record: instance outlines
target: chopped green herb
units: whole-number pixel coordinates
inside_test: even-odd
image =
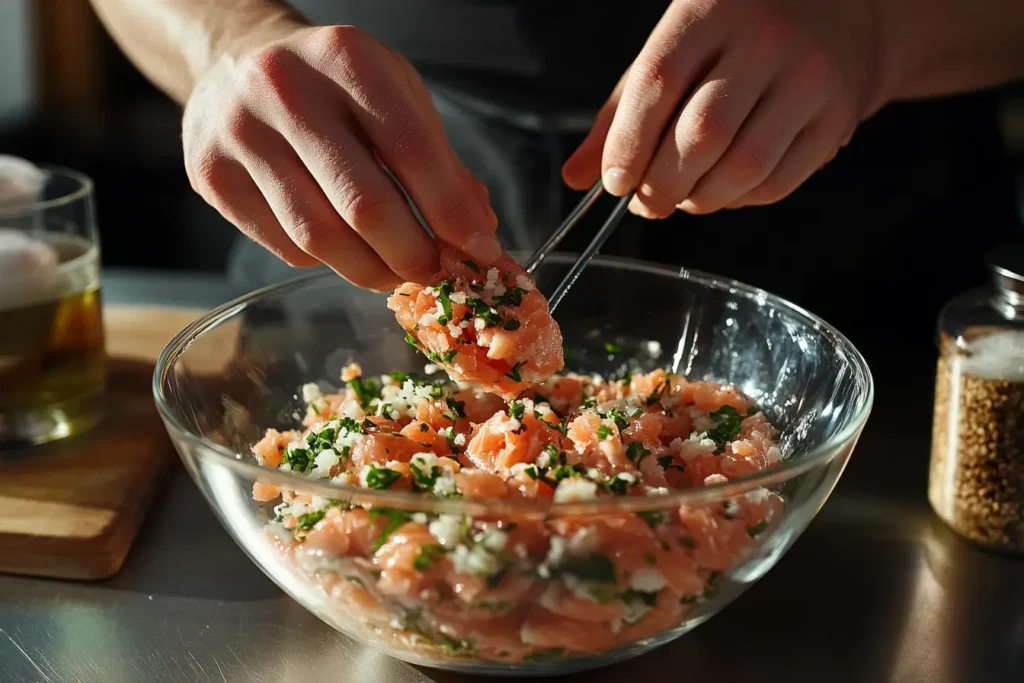
[[[407,373],[400,371],[394,371],[387,373],[387,376],[401,385],[407,379],[409,379],[409,375]]]
[[[767,521],[763,520],[762,521],[748,529],[748,534],[752,537],[756,537],[765,531],[768,525]]]
[[[448,324],[453,318],[453,310],[450,296],[453,291],[451,282],[445,279],[436,289],[442,309],[443,315],[438,320],[439,324],[444,325]]]
[[[387,489],[399,479],[401,478],[401,474],[397,471],[386,468],[378,467],[372,463],[369,466],[369,470],[366,476],[366,483],[369,488],[376,489]]]
[[[715,425],[706,432],[708,438],[712,439],[716,445],[716,453],[720,453],[728,443],[738,436],[741,426],[742,418],[738,411],[731,406],[725,405],[716,411],[710,412],[709,417],[715,421]]]
[[[685,471],[685,463],[675,463],[672,456],[666,455],[657,458],[658,464],[666,471],[673,469],[675,469],[681,472]]]
[[[363,425],[362,425],[353,419],[348,417],[344,417],[339,420],[340,424],[340,428],[354,434],[363,433]]]
[[[564,653],[564,648],[556,647],[526,656],[524,660],[534,662],[545,662],[559,659]]]
[[[553,444],[549,444],[544,445],[543,451],[548,455],[550,463],[552,465],[559,462],[559,452],[557,447]]]
[[[615,408],[601,415],[603,418],[612,419],[620,431],[625,430],[628,426],[628,417],[622,410]]]
[[[419,428],[421,432],[425,432],[429,431],[430,426],[426,423],[421,423],[419,427]]]
[[[630,589],[626,591],[621,595],[621,599],[625,602],[629,603],[634,602],[640,602],[649,607],[653,607],[656,605],[657,597],[657,592],[644,592]]]
[[[646,405],[649,407],[662,400],[668,385],[667,381],[659,385],[659,386],[646,401]]]
[[[323,519],[326,513],[325,509],[310,512],[299,516],[297,520],[297,528],[307,531],[312,529],[317,523]]]
[[[546,403],[550,404],[550,399],[546,396],[536,392],[534,394],[534,401],[537,403]]]
[[[616,579],[614,563],[605,555],[600,553],[591,553],[587,555],[579,555],[571,556],[558,567],[559,573],[572,575],[582,580],[604,583],[615,583]]]
[[[645,560],[648,565],[655,566],[657,563],[657,558],[653,554],[647,553],[649,554],[645,554]]]
[[[481,601],[473,603],[472,607],[489,611],[493,613],[498,614],[505,612],[511,607],[510,601],[500,600],[498,601]]]
[[[422,547],[413,562],[414,570],[422,572],[428,570],[437,556],[443,554],[444,550],[442,546],[438,545],[427,545]]]
[[[441,650],[447,654],[451,655],[461,651],[473,649],[473,643],[469,640],[456,640],[445,635],[442,635],[438,644]]]
[[[621,345],[611,342],[604,342],[604,350],[610,354],[622,353],[623,347]]]
[[[506,292],[498,297],[495,297],[495,304],[501,306],[519,306],[522,302],[522,298],[526,291],[518,287],[513,287],[506,290]]]
[[[626,495],[632,483],[627,480],[616,475],[605,480],[602,485],[608,491],[617,495]]]
[[[753,416],[763,411],[762,407],[755,402],[746,412],[746,416]]]
[[[655,528],[662,526],[668,523],[669,519],[667,513],[659,510],[653,511],[642,511],[637,513],[650,527]]]
[[[645,447],[640,441],[633,441],[628,446],[626,452],[627,458],[632,462],[637,465],[646,457],[651,455],[650,450]]]
[[[471,260],[467,259],[462,261],[462,263],[472,270],[477,273],[482,272],[478,264]]]
[[[369,509],[369,516],[371,520],[377,520],[383,518],[385,523],[377,538],[370,549],[374,552],[380,549],[392,533],[411,519],[411,514],[405,511],[391,508],[375,508]]]
[[[283,463],[290,465],[292,471],[305,472],[313,467],[313,461],[309,449],[305,448],[287,448],[283,454],[282,459]]]
[[[690,549],[694,549],[696,546],[696,541],[692,538],[686,537],[681,539],[680,538],[680,543],[684,546]]]
[[[520,420],[524,417],[525,407],[523,403],[518,401],[512,401],[509,406],[508,411],[509,416],[514,419]]]
[[[598,428],[596,433],[599,440],[609,439],[612,435],[612,431],[607,425],[601,424]]]
[[[535,465],[531,465],[524,469],[525,473],[534,480],[537,480],[539,477],[537,469]]]
[[[521,368],[525,363],[521,362],[512,366],[512,367],[508,373],[505,375],[516,382],[522,382],[521,372]]]
[[[692,605],[697,603],[699,598],[696,596],[688,595],[690,596],[683,596],[679,599],[680,604],[688,605]]]
[[[451,364],[456,357],[457,353],[457,349],[453,349],[438,357],[440,362],[444,364]]]
[[[506,566],[501,569],[487,578],[486,582],[489,587],[493,588],[498,586],[509,572],[510,568]]]
[[[595,397],[591,396],[588,396],[583,399],[582,404],[582,408],[593,408],[597,406],[597,401]]]
[[[358,402],[364,409],[369,406],[372,399],[376,398],[380,399],[380,387],[378,382],[372,379],[364,380],[357,376],[347,382],[348,386],[352,388]]]
[[[521,325],[519,321],[514,319],[508,319],[502,326],[504,330],[509,331],[514,331],[520,328]]]
[[[311,431],[306,438],[307,445],[309,446],[310,456],[313,457],[326,449],[331,449],[336,436],[335,429],[331,427],[324,427],[318,432]]]
[[[465,401],[457,401],[450,397],[446,399],[446,405],[454,416],[458,418],[466,418],[465,409]]]
[[[441,469],[434,465],[429,472],[426,472],[417,465],[415,460],[411,460],[409,464],[410,470],[413,475],[413,485],[414,489],[419,490],[432,491],[436,483],[439,476],[441,476]]]
[[[572,465],[560,465],[551,470],[551,475],[555,482],[559,482],[563,479],[567,478],[580,477],[585,474],[585,468],[580,464],[579,463]]]
[[[471,298],[468,302],[473,311],[473,316],[483,319],[487,327],[492,327],[500,325],[502,321],[497,311],[488,305],[481,298]]]

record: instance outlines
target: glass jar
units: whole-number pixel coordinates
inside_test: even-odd
[[[981,546],[1024,554],[1024,244],[998,248],[987,254],[992,286],[963,294],[947,303],[939,316],[939,355],[936,385],[928,501],[937,514],[958,533]]]

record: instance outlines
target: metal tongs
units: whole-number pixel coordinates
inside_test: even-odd
[[[569,271],[549,298],[549,310],[554,311],[585,268],[614,231],[626,212],[633,193],[629,193],[621,199],[594,237],[572,265]],[[599,179],[546,242],[532,255],[525,268],[528,273],[532,273],[586,214],[603,192],[603,183]]]

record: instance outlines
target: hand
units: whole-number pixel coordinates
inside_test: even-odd
[[[356,27],[301,27],[236,56],[225,56],[200,80],[185,106],[183,136],[186,167],[193,188],[240,230],[293,266],[311,266],[321,261],[358,286],[385,291],[404,281],[428,282],[439,269],[439,247],[416,220],[405,198],[379,165],[379,160],[395,174],[437,237],[488,265],[502,253],[494,235],[497,223],[485,187],[463,166],[450,146],[422,81],[407,61]]]
[[[562,168],[568,185],[581,190],[601,177],[608,191],[620,197],[635,189],[631,212],[649,218],[665,218],[679,208],[694,214],[776,202],[792,192],[847,144],[857,124],[884,103],[870,0],[674,0],[599,115],[590,134]]]

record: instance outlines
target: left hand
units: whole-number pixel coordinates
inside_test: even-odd
[[[884,104],[885,83],[872,6],[875,0],[674,0],[600,113],[590,134],[563,167],[563,177],[571,187],[583,190],[602,176],[607,190],[618,197],[637,190],[629,210],[646,218],[665,218],[677,208],[696,214],[779,201],[827,163],[851,137],[857,124]]]

